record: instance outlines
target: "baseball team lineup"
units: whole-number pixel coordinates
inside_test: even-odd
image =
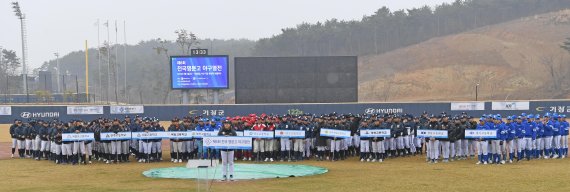
[[[554,113],[512,115],[503,117],[499,114],[490,114],[475,118],[464,113],[451,116],[445,113],[436,115],[425,112],[417,116],[408,114],[307,114],[295,115],[251,114],[246,116],[218,117],[187,116],[180,119],[175,116],[165,130],[158,119],[138,116],[121,119],[113,119],[99,118],[88,122],[77,119],[67,122],[56,120],[39,120],[31,119],[26,122],[16,119],[10,129],[12,158],[18,157],[22,159],[49,160],[57,164],[90,164],[97,162],[108,164],[129,163],[132,157],[138,163],[160,162],[167,158],[174,163],[180,163],[195,159],[209,159],[222,160],[222,164],[232,167],[234,160],[261,162],[284,162],[313,160],[320,161],[337,161],[356,157],[361,162],[383,162],[387,160],[425,154],[427,164],[471,159],[477,164],[502,164],[539,159],[561,159],[568,156],[568,133],[569,125],[565,116]],[[238,137],[251,137],[244,148],[212,148],[203,142],[203,138],[211,136]],[[169,151],[163,150],[163,143],[169,146]],[[163,156],[163,151],[171,155]]]

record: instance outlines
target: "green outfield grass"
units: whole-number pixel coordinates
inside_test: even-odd
[[[297,163],[326,167],[330,171],[322,175],[305,177],[227,182],[214,182],[211,188],[215,191],[354,191],[505,191],[570,191],[570,163],[569,159],[557,160],[540,160],[509,165],[496,165],[478,166],[471,160],[431,165],[425,163],[422,157],[407,157],[409,158],[391,159],[383,163],[362,163],[354,159],[337,162],[327,162],[305,161]],[[184,165],[167,162],[148,164],[131,163],[116,165],[109,165],[98,163],[86,166],[63,166],[44,161],[12,159],[0,160],[0,185],[3,191],[63,191],[67,190],[76,191],[195,191],[196,183],[192,180],[158,179],[143,177],[142,172],[151,168],[178,166]]]

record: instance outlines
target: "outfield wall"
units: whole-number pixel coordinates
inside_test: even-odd
[[[341,113],[365,114],[380,113],[401,113],[420,114],[424,111],[437,114],[445,111],[449,114],[456,114],[464,111],[473,116],[478,116],[489,113],[507,115],[517,115],[523,112],[531,114],[543,114],[547,112],[563,114],[570,113],[570,100],[554,100],[550,101],[510,101],[488,102],[437,102],[415,103],[351,103],[329,104],[265,104],[223,105],[180,105],[108,106],[95,105],[89,106],[79,106],[75,105],[63,106],[0,106],[0,124],[10,123],[15,119],[21,119],[25,120],[30,118],[48,120],[56,118],[66,121],[73,119],[91,120],[99,117],[122,118],[126,115],[136,115],[152,117],[156,117],[162,120],[168,120],[174,117],[182,117],[188,115],[194,116],[198,115],[207,116],[241,116],[253,113],[280,114],[297,114],[308,113],[321,114],[334,112]]]

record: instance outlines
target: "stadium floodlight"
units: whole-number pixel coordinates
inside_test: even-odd
[[[17,16],[20,21],[21,25],[22,48],[22,67],[23,87],[23,92],[26,92],[27,95],[27,76],[26,56],[27,46],[26,42],[25,21],[25,14],[22,13],[20,6],[18,2],[12,2],[12,7],[14,10],[15,15]]]

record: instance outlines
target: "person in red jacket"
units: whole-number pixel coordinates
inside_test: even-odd
[[[254,138],[253,145],[253,155],[255,159],[255,161],[260,161],[264,158],[265,148],[264,149],[265,144],[265,140],[264,140],[260,138]],[[265,131],[267,127],[265,124],[263,124],[260,118],[258,118],[252,128],[252,130],[257,131]]]
[[[265,162],[271,161],[272,162],[274,161],[273,154],[274,156],[274,151],[275,139],[273,138],[269,138],[271,139],[265,139]],[[275,120],[271,119],[272,118],[267,118],[266,121],[266,126],[267,124],[266,131],[274,131],[275,129]]]

